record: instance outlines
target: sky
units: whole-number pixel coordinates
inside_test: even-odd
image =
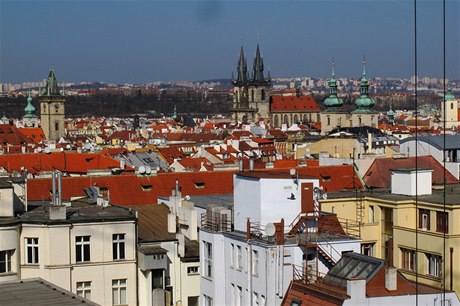
[[[395,77],[410,78],[414,73],[414,0],[319,0],[248,0],[189,0],[185,1],[91,0],[0,0],[0,83],[15,83],[44,80],[53,66],[59,82],[103,81],[114,83],[139,83],[176,80],[195,81],[230,77],[236,67],[241,44],[251,69],[257,43],[260,44],[266,70],[270,69],[272,77],[304,76],[315,77],[326,77],[330,75],[330,62],[335,57],[337,77],[360,77],[362,70],[361,60],[365,54],[367,65],[366,70],[369,77]],[[443,77],[443,45],[442,0],[417,0],[417,64],[418,76]],[[460,79],[460,0],[446,0],[446,74],[449,79]]]

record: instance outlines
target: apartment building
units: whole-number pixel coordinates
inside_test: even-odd
[[[340,258],[342,253],[351,252],[359,252],[360,240],[346,234],[335,216],[321,212],[317,200],[320,195],[319,180],[293,173],[261,172],[249,172],[235,173],[234,182],[234,203],[233,210],[228,207],[210,206],[202,217],[202,222],[199,234],[200,245],[201,289],[201,305],[280,305],[292,278],[292,266],[296,265],[308,270],[327,272]]]
[[[13,208],[13,187],[5,183],[1,190],[0,243],[0,282],[22,279],[40,278],[101,305],[137,305],[136,252],[136,212],[132,210],[110,205],[106,202],[95,203],[89,200],[82,200],[65,203],[56,202],[56,205],[43,205],[31,211],[16,216],[18,211]]]
[[[387,264],[398,268],[410,281],[418,278],[419,282],[439,288],[443,287],[460,294],[460,284],[456,279],[460,271],[459,253],[460,249],[460,228],[457,221],[460,217],[460,188],[458,184],[452,184],[444,186],[432,186],[432,169],[393,169],[391,177],[391,188],[384,188],[367,191],[343,192],[330,192],[327,199],[321,199],[322,210],[334,212],[341,218],[356,219],[362,240],[361,253],[383,259]]]

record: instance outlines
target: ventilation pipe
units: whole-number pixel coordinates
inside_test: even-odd
[[[252,172],[254,171],[254,158],[250,158],[249,161],[249,171]]]
[[[54,170],[52,173],[52,204],[53,206],[56,205],[56,174]]]

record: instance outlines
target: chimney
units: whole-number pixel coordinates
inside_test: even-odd
[[[252,172],[254,171],[254,158],[250,158],[249,161],[249,171]]]
[[[244,171],[244,166],[243,159],[242,157],[239,161],[239,171],[242,172]]]
[[[368,152],[367,152],[368,154],[372,153],[372,134],[370,133],[368,133]]]
[[[393,267],[389,267],[385,268],[385,288],[390,291],[398,290],[397,289],[397,268]]]
[[[54,171],[52,171],[52,204],[53,206],[56,205],[56,172]]]
[[[62,205],[62,174],[63,173],[59,172],[57,174],[58,195],[58,197],[56,205]]]
[[[49,216],[50,220],[66,220],[66,206],[61,206],[63,205],[57,206],[59,205],[52,205],[54,206],[49,206]]]

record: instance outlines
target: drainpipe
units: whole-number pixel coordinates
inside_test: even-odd
[[[53,206],[56,205],[56,174],[54,170],[52,173],[52,204]]]

